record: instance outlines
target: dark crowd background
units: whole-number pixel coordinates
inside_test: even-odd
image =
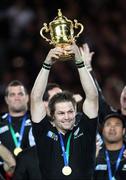
[[[109,104],[113,105],[115,108],[119,108],[119,98],[122,89],[126,83],[126,23],[125,19],[126,15],[126,0],[49,0],[0,0],[0,108],[1,112],[6,110],[6,106],[4,102],[4,89],[10,80],[18,79],[24,83],[30,92],[36,77],[49,50],[52,46],[48,44],[45,40],[41,38],[39,32],[45,21],[48,25],[57,15],[57,9],[61,8],[63,15],[72,20],[76,19],[84,25],[84,31],[77,40],[77,44],[81,46],[84,43],[88,43],[91,50],[95,52],[92,63],[93,69],[97,79],[103,91],[105,97]],[[69,62],[60,62],[55,65],[54,66],[49,79],[51,82],[55,82],[61,85],[65,89],[69,89],[76,93],[82,93],[79,80],[78,75],[72,62],[68,61]]]

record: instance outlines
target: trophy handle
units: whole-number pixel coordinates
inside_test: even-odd
[[[77,20],[74,20],[75,24],[74,28],[75,26],[75,29],[79,29],[77,28],[80,27],[80,30],[76,36],[74,36],[75,39],[79,37],[79,35],[83,32],[84,28],[84,27],[80,22],[79,24]]]
[[[44,36],[43,32],[48,33],[50,31],[48,27],[47,28],[47,23],[42,24],[44,25],[40,30],[40,34],[44,40],[45,39],[48,43],[49,41],[49,44],[53,44],[52,43],[51,39],[49,39],[45,36]]]

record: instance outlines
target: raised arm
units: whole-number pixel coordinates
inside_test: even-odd
[[[46,114],[46,110],[43,101],[43,97],[46,87],[48,80],[49,75],[51,66],[54,62],[54,60],[55,60],[59,59],[60,55],[64,52],[63,51],[62,49],[58,47],[58,48],[51,49],[48,54],[39,73],[36,79],[33,87],[31,93],[31,111],[32,121],[37,123],[41,121],[45,116]]]
[[[101,124],[105,116],[115,110],[106,102],[104,95],[103,96],[102,90],[99,85],[94,73],[92,67],[92,57],[94,53],[95,52],[91,52],[87,43],[85,44],[83,44],[82,47],[79,48],[81,55],[86,67],[90,73],[92,77],[93,78],[98,91],[99,99],[99,112],[98,110],[99,116],[99,121]]]
[[[96,86],[92,77],[88,71],[84,64],[84,60],[83,60],[79,49],[77,45],[75,44],[73,44],[68,50],[71,52],[69,53],[74,53],[75,55],[75,62],[78,69],[79,74],[81,83],[82,85],[82,87],[85,93],[86,97],[83,104],[83,110],[86,115],[90,118],[93,118],[97,116],[98,114],[98,92]]]

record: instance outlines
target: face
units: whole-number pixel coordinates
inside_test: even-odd
[[[56,104],[55,103],[55,107],[54,118],[53,116],[54,120],[53,123],[54,123],[59,132],[65,133],[69,130],[71,130],[74,126],[75,122],[75,118],[76,112],[74,108],[72,103],[70,102],[61,102]]]
[[[47,112],[48,115],[49,113],[48,106],[48,102],[51,98],[52,97],[56,94],[62,92],[62,90],[60,88],[56,87],[48,91],[49,96],[49,100],[44,102]]]
[[[111,143],[115,143],[120,142],[123,140],[123,136],[125,132],[125,128],[124,130],[123,125],[121,121],[121,120],[115,117],[112,117],[110,118],[106,121],[104,125],[103,132],[102,132],[105,142]]]
[[[25,92],[24,87],[22,86],[10,86],[8,89],[8,96],[5,97],[5,100],[8,106],[9,111],[12,112],[20,112],[25,111],[27,110],[28,96]]]
[[[121,94],[120,99],[121,109],[125,110],[126,112],[126,86],[125,86]]]

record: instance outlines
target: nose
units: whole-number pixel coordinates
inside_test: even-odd
[[[15,95],[15,100],[19,100],[20,99],[20,95],[16,94],[18,95]]]
[[[114,125],[111,125],[110,129],[113,129],[111,130],[115,129],[115,126]]]
[[[64,118],[67,119],[68,119],[68,113],[65,113]]]

